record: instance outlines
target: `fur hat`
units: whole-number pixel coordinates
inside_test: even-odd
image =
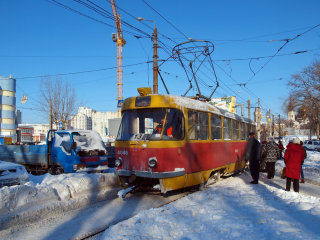
[[[293,139],[293,143],[296,144],[300,144],[300,139],[296,137],[296,138]]]

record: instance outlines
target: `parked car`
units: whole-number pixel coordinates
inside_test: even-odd
[[[0,188],[4,186],[9,186],[23,184],[28,181],[29,181],[29,176],[24,166],[18,164],[2,161],[0,159]]]
[[[316,151],[320,151],[320,141],[318,140],[305,140],[303,144],[303,145],[307,150]]]

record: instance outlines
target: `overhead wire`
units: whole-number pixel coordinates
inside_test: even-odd
[[[181,31],[173,24],[169,21],[161,14],[148,3],[144,0],[141,1],[143,2],[150,8],[155,12],[163,19],[178,32],[182,35],[187,39],[188,39],[188,36],[187,36]]]
[[[291,41],[292,41],[297,38],[306,33],[319,26],[320,24],[313,27],[302,33],[291,39],[286,39],[286,41],[278,50],[274,55],[270,56],[267,57],[271,58],[256,72],[254,76],[260,72],[272,59],[278,55],[281,56],[285,56],[285,54],[281,55],[277,54]],[[176,30],[185,37],[187,38],[187,36],[181,31],[177,28],[162,15],[156,10],[148,3],[146,1],[142,0],[144,3],[154,11]],[[72,11],[89,18],[93,20],[104,24],[109,26],[113,28],[116,28],[112,25],[91,17],[78,11],[68,7],[65,9]],[[123,21],[126,26],[144,35],[145,36],[150,37],[150,35],[143,31]],[[162,46],[164,51],[170,56],[169,50],[169,46],[165,43],[160,40],[158,44]],[[54,2],[58,5],[63,6],[66,6],[60,3],[59,3],[55,0],[46,0],[50,2]],[[80,73],[91,72],[92,71],[82,71],[84,72],[68,73],[71,74],[76,74]],[[166,36],[165,36],[167,40],[174,41],[173,39]],[[297,54],[303,53],[305,52],[295,52],[291,54]],[[83,3],[83,1],[79,0],[74,0],[74,1]],[[98,70],[92,70],[95,71],[108,70],[106,69],[102,69]],[[239,60],[246,60],[244,59],[234,59],[234,61]],[[109,15],[104,16],[108,18],[112,17]],[[165,60],[161,65],[168,61],[169,60]],[[95,6],[99,8],[100,7],[93,3]],[[92,1],[88,0],[88,2],[92,3]],[[250,82],[253,78],[253,77],[249,80]],[[249,58],[252,59],[258,59],[256,58]],[[130,34],[134,34],[131,31]],[[65,75],[63,74],[57,74],[60,75]],[[35,76],[38,77],[43,77],[41,76]],[[92,10],[96,11],[94,9],[94,8]],[[260,59],[261,57],[257,58]]]
[[[292,38],[288,39],[281,40],[286,42],[277,50],[275,54],[271,56],[269,60],[259,68],[259,69],[247,82],[247,83],[251,81],[263,68],[265,68],[266,65],[271,62],[271,61],[285,46],[290,42],[291,42],[305,34],[320,26],[320,24],[318,24],[310,28],[302,33],[299,34]]]
[[[27,79],[38,78],[54,76],[59,76],[72,75],[88,73],[95,72],[104,71],[118,68],[116,66],[114,67],[105,68],[90,70],[74,72],[64,73],[51,74],[43,75],[34,76],[18,77],[14,78],[18,80],[21,79]],[[131,64],[124,65],[123,67],[130,67],[135,66],[152,62],[153,61],[146,61],[148,62],[144,62]]]
[[[90,16],[89,15],[74,9],[74,8],[68,6],[56,0],[45,0],[53,4],[80,15],[92,20],[110,27],[116,30],[116,29],[115,25],[109,24],[94,17]],[[97,9],[97,8],[87,4],[80,0],[72,0],[84,6],[85,6],[99,14],[103,17],[109,19],[113,19],[113,14],[111,18],[111,13],[110,13],[101,7],[100,8],[104,10],[101,10]],[[124,21],[122,21],[124,25],[128,26],[129,28],[133,29],[138,32],[148,37],[150,37],[150,35],[142,30],[132,26]],[[123,29],[123,32],[125,32],[131,35],[135,36],[137,34],[135,33],[125,29]]]
[[[74,9],[70,7],[55,0],[45,0],[48,2],[55,5],[63,8],[67,10],[75,13],[80,15],[97,22],[108,26],[115,29],[116,28],[115,26],[102,21],[92,17],[88,15]]]
[[[259,36],[252,37],[236,40],[238,39],[224,40],[211,39],[211,41],[218,42],[232,43],[235,42],[257,42],[257,41],[250,41],[252,39],[256,39],[261,38],[268,37],[276,35],[278,35],[286,33],[295,32],[305,29],[311,29],[309,28],[314,26],[305,26],[307,27],[303,27],[290,30],[278,32],[276,33],[267,34]],[[281,41],[279,40],[260,40],[262,41],[258,41],[258,42],[266,42]],[[225,43],[223,43],[219,44],[219,43],[215,45],[220,45]]]

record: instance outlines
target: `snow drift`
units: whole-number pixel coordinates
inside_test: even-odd
[[[53,210],[57,213],[59,212],[83,207],[91,203],[95,202],[116,196],[115,191],[119,191],[117,179],[113,172],[107,173],[90,174],[84,173],[64,174],[56,176],[48,174],[37,176],[30,175],[30,181],[23,185],[8,187],[4,187],[0,189],[0,229],[8,226],[13,222],[26,221],[38,218],[49,213],[52,214]]]

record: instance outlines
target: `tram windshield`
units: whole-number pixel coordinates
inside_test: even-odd
[[[122,119],[117,138],[116,140],[124,140],[122,141],[131,140],[178,140],[184,138],[184,122],[183,113],[176,109],[167,109],[163,108],[159,109],[152,109],[142,109],[128,110],[123,113]]]

